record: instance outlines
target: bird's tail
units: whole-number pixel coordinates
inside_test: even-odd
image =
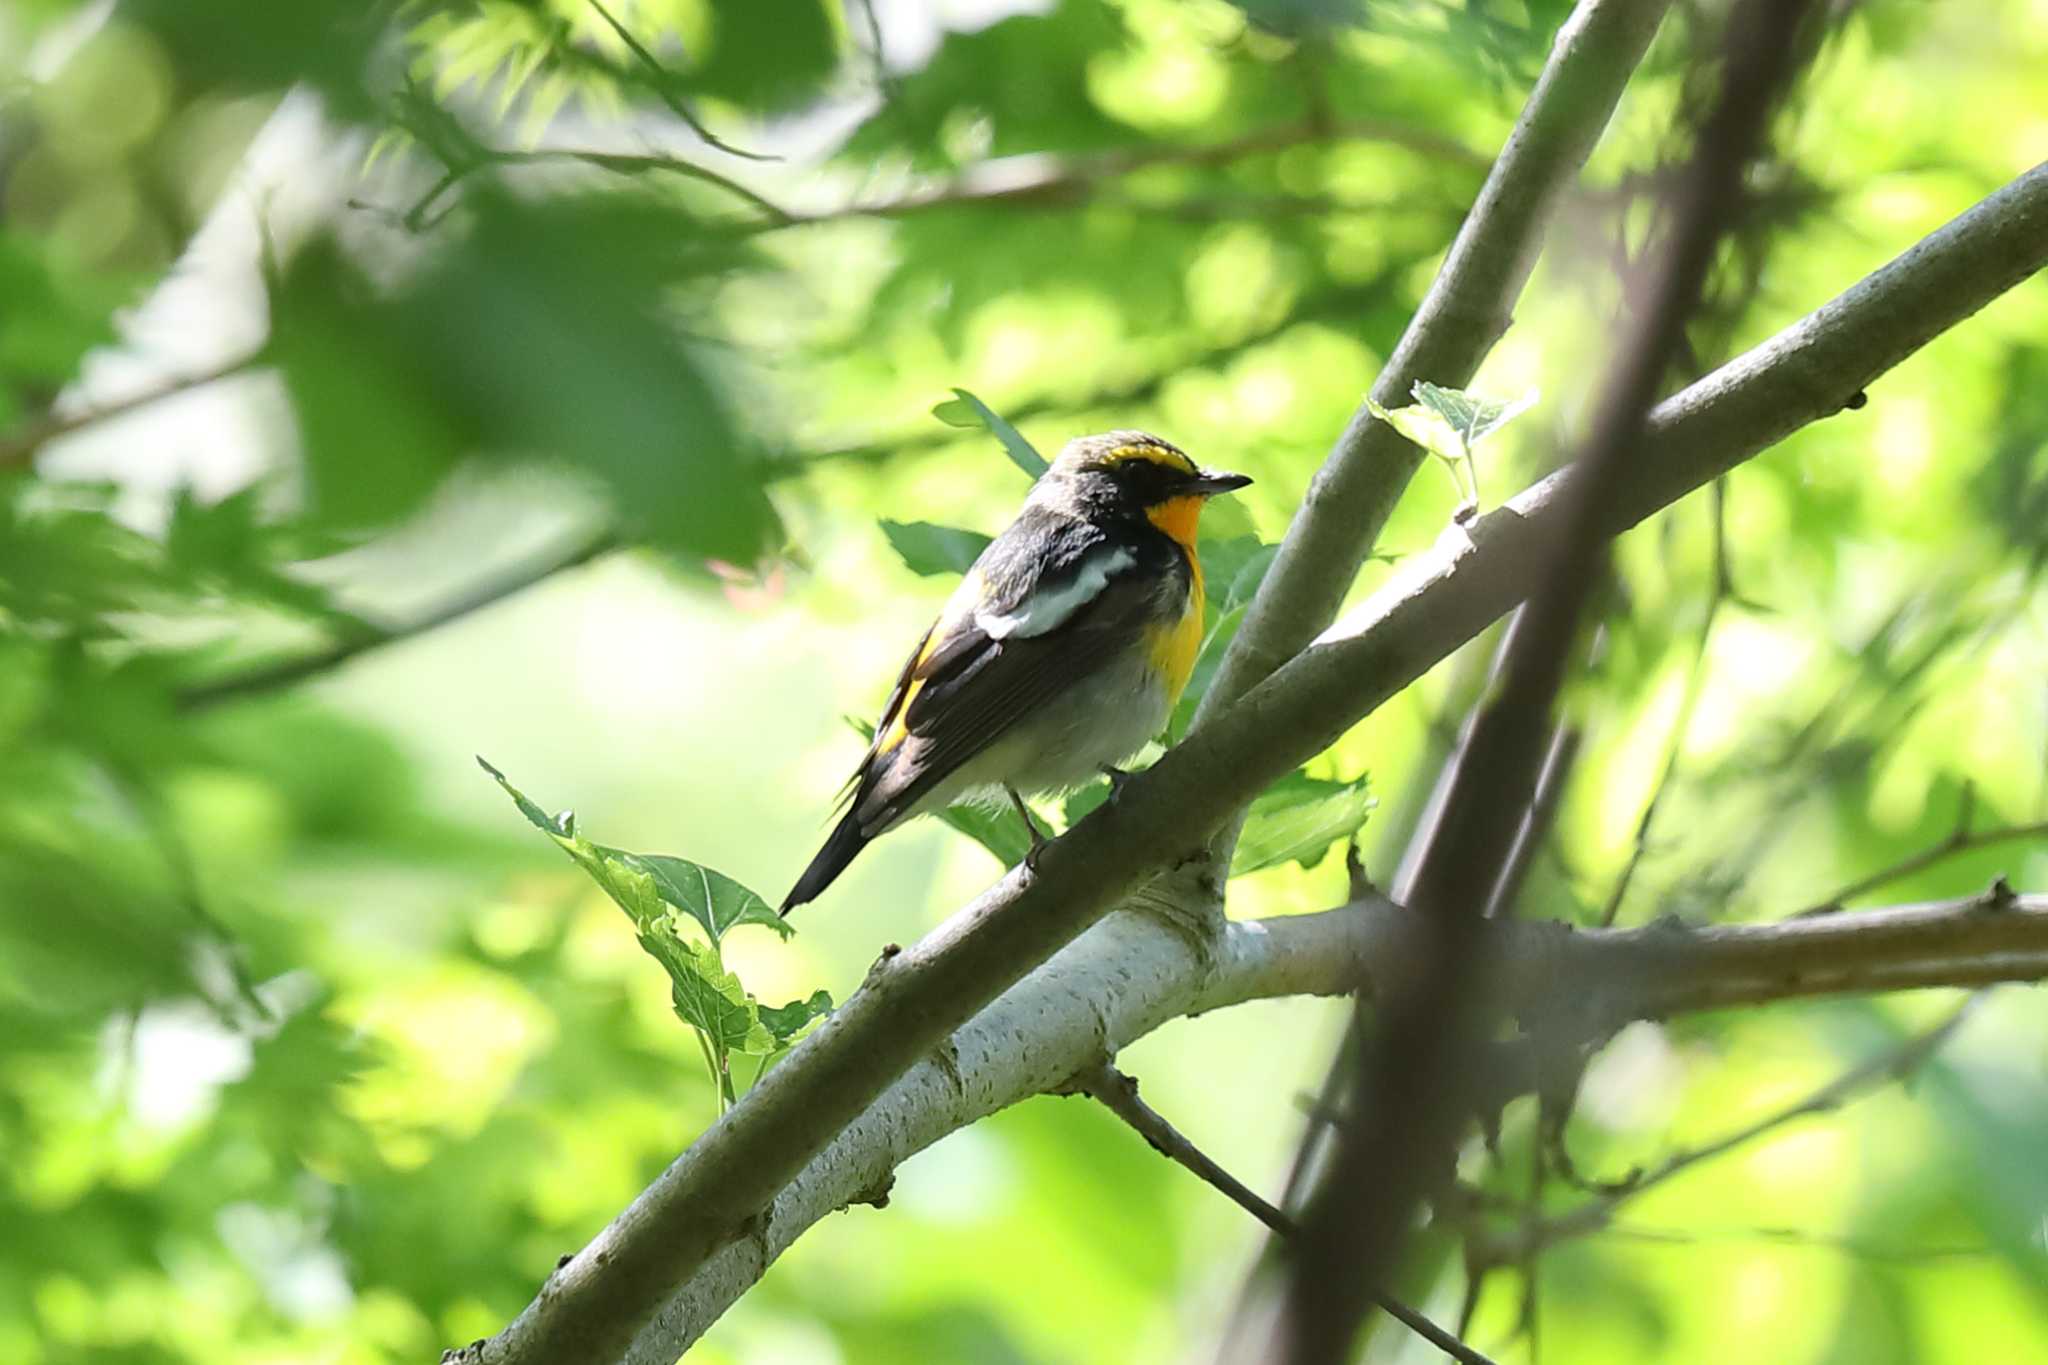
[[[871,840],[862,830],[853,810],[848,810],[782,903],[779,913],[786,916],[793,908],[815,899],[831,884]]]

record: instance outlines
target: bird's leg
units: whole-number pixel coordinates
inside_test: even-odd
[[[1025,867],[1029,870],[1036,872],[1036,861],[1042,849],[1050,842],[1042,832],[1026,804],[1014,787],[1004,783],[1004,789],[1025,826],[1030,838],[1030,846],[1023,859]]]
[[[1108,764],[1102,764],[1100,770],[1110,783],[1109,803],[1114,804],[1119,798],[1125,786],[1134,777],[1133,773]]]

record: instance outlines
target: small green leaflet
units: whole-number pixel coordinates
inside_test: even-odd
[[[1468,451],[1537,402],[1539,394],[1534,388],[1515,400],[1495,399],[1467,391],[1442,387],[1425,381],[1418,381],[1413,387],[1413,395],[1421,404],[1440,415],[1459,436],[1464,448]]]
[[[701,1032],[723,1103],[735,1099],[728,1055],[737,1052],[766,1057],[785,1049],[803,1028],[833,1008],[826,991],[783,1006],[763,1007],[722,962],[722,939],[736,926],[751,924],[769,928],[786,940],[794,931],[759,895],[723,874],[681,858],[662,854],[639,854],[595,843],[579,834],[572,812],[551,816],[512,785],[498,770],[480,757],[477,762],[498,782],[524,817],[565,851],[633,920],[640,946],[662,966],[670,981],[673,1007],[679,1018]],[[686,923],[700,928],[708,942],[698,943],[683,934]]]
[[[974,562],[991,539],[977,532],[925,522],[899,522],[883,518],[879,523],[885,535],[906,566],[919,575],[927,576],[963,574]]]
[[[1305,868],[1314,867],[1332,845],[1357,833],[1377,802],[1368,792],[1367,778],[1346,782],[1313,778],[1298,770],[1272,786],[1252,804],[1233,859],[1231,876],[1239,876],[1293,860]]]
[[[762,1056],[776,1049],[776,1040],[759,1018],[758,1006],[712,948],[685,940],[678,931],[674,914],[667,914],[641,925],[638,939],[645,950],[664,966],[671,980],[673,1006],[680,1019],[703,1032],[718,1052],[735,1051]]]
[[[1538,394],[1533,390],[1514,401],[1492,399],[1418,382],[1414,390],[1420,402],[1390,411],[1368,397],[1367,404],[1372,414],[1393,426],[1404,437],[1443,459],[1454,462],[1470,458],[1471,449],[1536,402]]]
[[[1479,495],[1473,450],[1478,444],[1535,403],[1539,394],[1533,389],[1515,400],[1502,400],[1418,380],[1411,389],[1418,403],[1391,411],[1367,397],[1368,410],[1406,438],[1444,461],[1471,508],[1477,506]]]
[[[961,388],[954,388],[955,398],[940,403],[932,409],[932,415],[947,425],[961,428],[984,427],[997,437],[1011,460],[1030,477],[1036,479],[1046,471],[1048,463],[1014,427],[971,392]]]

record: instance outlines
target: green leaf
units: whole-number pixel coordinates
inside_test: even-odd
[[[794,1001],[780,1007],[760,1006],[756,1009],[761,1022],[779,1046],[788,1046],[803,1029],[815,1020],[823,1018],[833,1010],[834,1004],[829,992],[820,989],[806,999]]]
[[[892,547],[913,572],[926,576],[962,574],[972,565],[991,538],[972,531],[924,522],[906,523],[883,519],[880,524]]]
[[[1458,431],[1438,412],[1419,404],[1392,410],[1386,409],[1368,396],[1366,403],[1373,415],[1393,427],[1402,436],[1432,454],[1447,461],[1456,462],[1468,457]]]
[[[1442,387],[1426,381],[1418,381],[1413,387],[1413,395],[1421,404],[1440,415],[1459,435],[1466,449],[1470,450],[1514,418],[1534,405],[1540,394],[1533,388],[1517,399],[1497,399],[1468,391]]]
[[[947,425],[964,428],[982,425],[999,439],[1012,462],[1035,480],[1049,468],[1048,463],[1016,429],[971,392],[961,388],[954,388],[956,398],[936,405],[931,413]]]
[[[1029,850],[1031,841],[1017,814],[1008,808],[993,810],[980,806],[963,804],[949,807],[938,813],[941,822],[975,840],[1008,868],[1017,866]]]
[[[1346,782],[1312,778],[1298,770],[1274,785],[1253,802],[1233,859],[1232,877],[1293,861],[1306,868],[1314,866],[1334,843],[1354,835],[1363,825],[1377,801],[1369,795],[1367,778]]]
[[[417,511],[459,467],[474,460],[565,468],[608,498],[620,535],[680,554],[684,561],[754,565],[781,540],[782,530],[711,364],[679,329],[666,301],[737,260],[730,246],[692,234],[689,221],[639,198],[563,197],[529,201],[505,195],[478,178],[463,192],[461,221],[421,269],[390,282],[359,266],[331,239],[299,250],[273,291],[273,352],[298,419],[309,503],[320,525],[342,530],[371,531]]]
[[[1206,584],[1207,601],[1216,618],[1248,603],[1256,593],[1278,550],[1278,545],[1262,543],[1256,536],[1239,536],[1225,539],[1204,539],[1197,545]]]
[[[685,914],[704,928],[715,949],[729,929],[738,924],[761,924],[788,938],[794,930],[754,892],[717,871],[671,855],[641,855],[591,842],[577,833],[573,811],[551,816],[508,782],[502,773],[479,756],[478,763],[500,784],[526,819],[553,839],[645,931],[645,922],[661,917],[671,908]]]
[[[1368,398],[1367,405],[1372,414],[1393,426],[1403,436],[1446,461],[1466,460],[1475,446],[1533,405],[1539,397],[1534,388],[1517,399],[1505,400],[1419,381],[1412,388],[1418,403],[1391,411]]]
[[[716,1050],[764,1054],[776,1050],[776,1038],[760,1020],[758,1007],[736,976],[725,968],[715,949],[692,942],[678,934],[675,914],[665,914],[640,926],[639,940],[644,949],[661,963],[672,981],[672,1005],[679,1018],[702,1031]]]
[[[688,914],[703,926],[715,946],[721,943],[726,932],[735,925],[754,924],[770,928],[786,941],[795,932],[789,923],[752,890],[715,870],[673,855],[640,855],[609,848],[602,851],[650,873],[662,900]]]

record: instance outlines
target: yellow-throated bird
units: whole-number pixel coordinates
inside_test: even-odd
[[[1073,440],[1035,485],[1018,517],[980,555],[906,664],[879,720],[870,748],[848,784],[850,807],[781,906],[783,913],[818,896],[871,840],[908,819],[958,801],[1008,795],[1039,839],[1018,794],[1075,788],[1137,751],[1158,734],[1190,676],[1202,637],[1205,589],[1194,545],[1198,518],[1207,498],[1248,485],[1246,476],[1201,469],[1179,448],[1146,432],[1118,431]]]

